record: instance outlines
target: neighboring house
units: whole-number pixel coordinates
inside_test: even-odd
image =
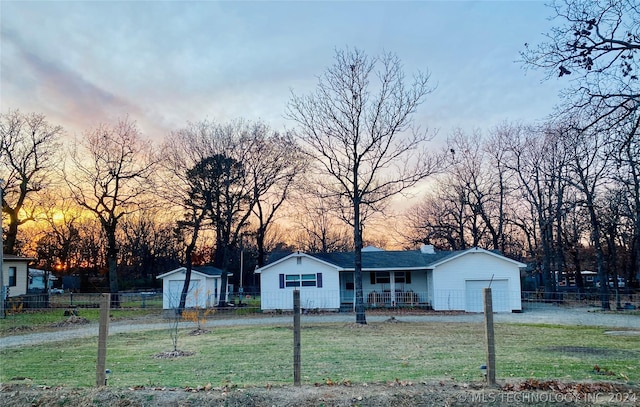
[[[526,265],[493,252],[478,248],[449,252],[435,252],[431,245],[424,245],[420,250],[408,251],[386,251],[368,248],[363,250],[362,280],[365,306],[372,307],[414,306],[443,310],[458,310],[470,312],[483,312],[483,288],[492,287],[493,311],[498,312],[521,312],[520,269]],[[256,271],[260,275],[261,287],[261,308],[266,311],[293,309],[292,289],[301,290],[301,308],[330,310],[351,309],[354,305],[354,257],[352,252],[324,253],[309,254],[297,252],[271,262]]]
[[[3,275],[3,280],[4,286],[8,288],[8,297],[14,297],[26,294],[28,289],[28,264],[36,259],[12,255],[4,254],[2,267]]]
[[[229,293],[229,285],[223,290],[221,286],[221,282],[222,270],[211,266],[201,266],[192,268],[191,278],[185,306],[188,308],[209,308],[217,305],[220,299],[220,295],[224,295],[224,300],[227,301]],[[185,266],[168,272],[157,277],[163,281],[163,309],[174,309],[178,307],[185,280],[186,270]],[[232,273],[227,275],[231,277]]]
[[[52,274],[44,270],[29,268],[28,271],[28,287],[27,291],[30,293],[42,293],[52,289],[55,281],[59,279]]]

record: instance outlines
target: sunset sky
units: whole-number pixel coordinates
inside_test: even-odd
[[[1,1],[1,110],[15,109],[45,114],[51,123],[62,125],[72,137],[100,123],[130,114],[146,136],[160,140],[170,131],[185,126],[188,121],[210,120],[225,121],[236,118],[261,119],[277,130],[295,126],[283,117],[291,92],[304,95],[314,89],[319,75],[332,64],[335,48],[356,47],[373,56],[385,51],[395,52],[403,63],[408,77],[417,70],[428,71],[437,90],[427,98],[415,117],[418,124],[436,130],[445,138],[454,128],[487,130],[503,121],[537,121],[552,112],[561,82],[555,77],[543,83],[543,72],[525,71],[517,60],[525,42],[537,44],[549,30],[551,11],[542,1],[465,2],[461,1],[363,2],[258,1],[225,2],[213,1],[187,2],[131,1],[69,2],[61,1]]]

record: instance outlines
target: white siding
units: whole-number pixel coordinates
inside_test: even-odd
[[[521,310],[520,287],[520,276],[519,267],[508,260],[504,260],[489,253],[469,251],[463,255],[439,265],[433,270],[433,310],[467,310],[466,280],[497,280],[506,281],[509,301],[509,305],[503,307],[506,311]]]
[[[17,261],[4,259],[4,263],[2,266],[4,286],[8,286],[9,292],[9,297],[13,297],[23,295],[27,293],[28,281],[28,261]],[[16,282],[15,286],[9,286],[9,271],[10,267],[15,267],[16,273]]]
[[[304,255],[291,255],[278,263],[268,266],[260,272],[261,290],[261,308],[266,311],[279,310],[293,310],[293,296],[292,291],[296,288],[292,287],[280,288],[280,275],[309,274],[322,274],[322,287],[299,287],[301,298],[301,307],[307,309],[340,309],[340,293],[339,274],[337,269],[320,261]]]

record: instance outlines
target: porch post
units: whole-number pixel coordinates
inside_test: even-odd
[[[389,271],[390,281],[390,303],[391,307],[396,307],[395,283],[395,272],[391,271]]]

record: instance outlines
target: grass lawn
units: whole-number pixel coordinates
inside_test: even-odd
[[[485,361],[484,330],[482,324],[450,323],[373,323],[363,327],[352,324],[303,324],[302,339],[302,383],[351,382],[355,383],[444,379],[464,381],[482,381],[479,367]],[[214,328],[210,333],[191,336],[188,329],[179,332],[178,349],[196,354],[173,359],[155,359],[153,355],[173,349],[168,323],[167,330],[111,335],[108,342],[107,367],[112,370],[108,385],[118,387],[148,386],[175,387],[214,385],[260,386],[291,383],[293,375],[293,333],[290,326],[263,326]],[[501,380],[527,378],[574,380],[614,380],[637,385],[640,381],[640,336],[607,336],[602,328],[512,324],[496,324],[497,379]],[[97,355],[97,338],[0,351],[0,382],[29,379],[40,385],[93,386],[95,382],[95,366]]]

